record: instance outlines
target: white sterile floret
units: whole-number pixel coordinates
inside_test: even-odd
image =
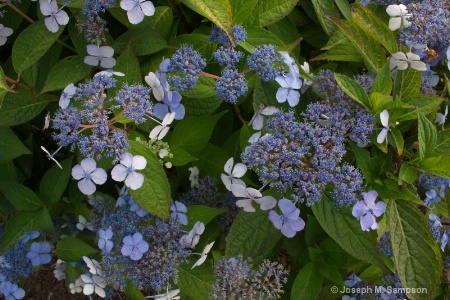
[[[426,71],[427,69],[426,64],[421,61],[419,56],[411,52],[406,53],[406,54],[402,52],[393,53],[390,62],[390,68],[392,71],[396,66],[398,70],[404,70],[408,68],[408,65],[413,69],[420,71]]]
[[[390,129],[389,128],[389,114],[388,110],[383,110],[380,114],[380,118],[381,122],[384,127],[377,137],[377,142],[381,144],[381,142],[382,144],[385,140],[387,144],[387,135]]]
[[[264,122],[264,116],[270,116],[279,111],[279,109],[275,107],[271,106],[264,108],[264,104],[261,104],[259,109],[254,115],[248,124],[249,126],[252,125],[253,130],[260,130],[263,128]]]
[[[191,188],[199,184],[199,169],[195,166],[193,166],[188,169],[190,172],[189,181],[190,179],[191,184]]]
[[[103,275],[99,262],[94,259],[90,259],[89,257],[83,256],[83,259],[89,269],[90,273],[94,275],[99,275],[99,276]]]
[[[444,125],[446,121],[448,113],[448,104],[445,109],[445,113],[444,114],[440,113],[437,113],[436,116],[435,123],[442,126],[442,129],[444,129]]]
[[[198,221],[189,233],[184,235],[180,238],[180,244],[185,248],[189,248],[193,249],[198,243],[200,238],[200,235],[204,232],[205,228],[205,227],[204,223]]]
[[[232,156],[226,163],[224,167],[224,171],[229,175],[221,174],[221,178],[226,188],[230,191],[231,191],[231,184],[237,184],[245,186],[245,184],[241,179],[237,179],[245,175],[247,169],[246,165],[242,163],[238,163],[233,167],[234,163],[234,159]]]
[[[112,57],[114,54],[114,50],[113,48],[108,46],[104,46],[100,47],[96,45],[87,45],[87,52],[89,55],[85,57],[84,62],[89,65],[93,66],[97,66],[100,62],[100,66],[104,68],[111,68],[116,64],[116,60]]]
[[[149,135],[149,138],[154,139],[161,140],[168,132],[170,128],[168,125],[170,125],[173,121],[175,117],[175,112],[174,112],[166,114],[163,120],[161,124],[162,125],[158,125],[153,128]]]
[[[83,294],[87,295],[91,295],[95,293],[99,296],[103,298],[105,298],[106,294],[104,289],[106,285],[100,276],[94,275],[96,276],[80,275],[81,279],[84,283]]]
[[[158,77],[153,72],[149,72],[149,74],[144,78],[147,84],[152,88],[152,92],[156,100],[161,101],[164,99],[164,90]]]
[[[244,198],[237,201],[236,204],[239,207],[243,208],[244,211],[249,212],[254,212],[256,211],[253,206],[253,202],[259,203],[261,210],[269,210],[276,206],[277,202],[275,198],[271,196],[262,196],[261,192],[253,188],[247,188],[244,186],[237,184],[231,184],[231,190],[234,196],[240,198]]]
[[[207,245],[206,246],[203,251],[200,255],[201,256],[199,260],[195,262],[191,269],[192,269],[203,264],[207,257],[207,255],[213,246],[215,242],[213,240],[213,242]]]
[[[180,293],[180,290],[179,289],[171,290],[169,291],[167,286],[167,292],[163,294],[159,294],[152,296],[148,296],[144,298],[152,298],[155,300],[169,300],[180,299],[180,296],[176,296]]]
[[[408,19],[413,15],[409,13],[405,5],[401,4],[399,5],[389,5],[386,10],[386,11],[391,17],[389,21],[389,28],[393,31],[394,31],[401,28],[406,28],[410,26],[411,24]]]
[[[77,228],[81,231],[85,229],[85,228],[89,230],[93,231],[93,225],[89,222],[88,222],[84,216],[80,215],[79,216],[79,221],[76,225]]]
[[[71,294],[80,293],[82,292],[84,286],[84,282],[80,279],[82,278],[77,278],[74,283],[70,283],[69,286],[69,287]]]

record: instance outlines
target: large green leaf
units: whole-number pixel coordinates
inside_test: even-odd
[[[195,223],[199,221],[204,223],[205,225],[208,223],[217,216],[222,213],[226,211],[226,209],[223,209],[213,208],[203,205],[192,205],[188,207],[188,213],[187,211],[186,215],[188,218],[188,225],[185,226],[186,230],[188,230],[192,229],[195,224]]]
[[[7,93],[3,101],[3,105],[0,109],[0,126],[12,126],[21,124],[28,121],[32,119],[40,113],[47,105],[49,103],[48,98],[41,96],[36,99],[31,92],[23,91],[18,92],[20,93]]]
[[[427,158],[426,158],[420,161],[419,166],[421,168],[425,171],[442,177],[450,178],[450,157],[447,152],[447,154],[445,155],[438,156]]]
[[[258,4],[258,0],[230,0],[232,8],[233,14],[233,18],[234,24],[240,25],[246,22],[246,21],[250,16],[252,12]]]
[[[212,291],[215,280],[213,274],[213,270],[210,266],[205,263],[191,270],[191,264],[184,264],[178,267],[178,287],[191,299],[210,299],[208,294]]]
[[[59,168],[59,166],[55,165],[50,168],[44,175],[40,183],[40,188],[39,190],[41,197],[45,203],[50,204],[54,204],[58,202],[62,196],[68,185],[71,174],[71,167],[73,156],[60,163],[63,168]]]
[[[330,37],[327,43],[321,50],[327,50],[326,52],[315,57],[311,60],[327,60],[342,61],[363,62],[363,59],[359,52],[347,38],[342,32],[341,30],[335,30]]]
[[[212,116],[188,117],[179,122],[175,127],[170,137],[170,141],[171,149],[176,149],[178,148],[184,150],[190,154],[194,154],[201,150],[207,144],[210,137],[217,121],[222,117],[225,111],[220,113]]]
[[[373,110],[372,109],[372,104],[369,98],[362,87],[356,82],[350,78],[346,76],[336,73],[334,73],[336,81],[338,84],[348,96],[363,106],[369,111]]]
[[[430,121],[422,114],[418,110],[418,130],[419,152],[419,156],[421,160],[426,157],[430,157],[433,155],[434,149],[436,145],[437,139],[437,132],[434,124]]]
[[[352,20],[356,22],[356,23],[376,40],[384,46],[391,54],[397,52],[397,42],[393,33],[386,24],[373,14],[371,10],[361,5],[356,5],[356,9],[353,10],[352,15]]]
[[[124,51],[127,47],[131,46],[135,55],[140,56],[149,55],[157,52],[163,49],[167,46],[166,40],[158,33],[155,31],[144,28],[138,28],[127,31],[116,39],[114,45],[115,50],[120,53]]]
[[[199,168],[201,176],[206,176],[206,175],[214,177],[219,177],[224,171],[224,166],[226,162],[231,156],[228,152],[221,147],[219,147],[213,144],[207,144],[202,150],[195,155],[200,159],[194,163]]]
[[[231,5],[230,0],[180,0],[190,8],[207,18],[226,33],[230,40],[234,41],[232,29],[233,25],[233,13]]]
[[[2,239],[2,243],[1,245],[3,251],[13,246],[18,239],[26,233],[35,230],[40,230],[45,231],[51,233],[55,233],[49,212],[44,206],[41,209],[29,211],[20,211],[13,215],[11,219],[10,218],[6,224],[5,229]]]
[[[0,182],[0,192],[17,208],[23,210],[35,210],[40,208],[44,205],[41,199],[31,190],[22,184],[10,182]]]
[[[403,102],[407,102],[415,99],[419,93],[421,84],[421,74],[419,71],[409,68],[405,70],[397,70],[394,82],[393,93],[393,98],[396,99],[397,97]]]
[[[135,141],[130,141],[130,145],[129,152],[135,155],[143,155],[147,161],[146,169],[137,172],[144,174],[144,182],[141,188],[136,190],[128,189],[131,195],[138,204],[144,209],[150,213],[160,217],[165,220],[168,220],[170,215],[169,211],[171,202],[170,186],[166,175],[157,157],[147,148],[143,145]]]
[[[255,258],[262,255],[267,254],[275,247],[281,237],[281,232],[273,226],[273,223],[268,218],[268,211],[257,210],[256,212],[250,213],[242,211],[236,217],[231,227],[226,240],[226,247],[225,256],[229,258],[234,257],[241,254],[245,257],[251,257]]]
[[[345,250],[350,254],[359,259],[377,266],[380,268],[385,269],[386,267],[379,254],[377,247],[377,234],[373,231],[367,232],[363,232],[360,224],[356,218],[349,213],[346,214],[337,209],[332,203],[332,199],[324,192],[320,201],[312,205],[313,212],[322,227],[327,233],[333,239]]]
[[[10,91],[8,84],[7,84],[5,75],[2,68],[0,66],[0,109],[1,109],[3,101],[4,96],[5,98],[6,93]]]
[[[31,153],[16,136],[13,131],[9,128],[0,128],[0,149],[2,149],[0,152],[0,163],[4,163],[15,158],[20,156],[24,154],[31,154]]]
[[[372,37],[367,33],[353,21],[349,21],[336,19],[331,19],[342,31],[347,38],[351,41],[353,45],[359,52],[364,59],[366,65],[372,73],[377,73],[385,65],[386,61],[384,48]]]
[[[322,27],[326,33],[330,36],[336,29],[336,25],[331,21],[329,17],[340,18],[340,13],[338,8],[333,0],[311,0],[312,4],[313,4],[316,15]]]
[[[13,46],[12,53],[12,60],[15,71],[19,73],[24,70],[33,65],[44,55],[58,38],[64,29],[64,26],[60,26],[58,31],[55,33],[51,33],[46,27],[43,20],[41,20],[34,23],[20,33]]]
[[[280,20],[289,14],[298,2],[300,0],[272,0],[270,1],[260,1],[259,21],[261,27],[264,27]]]
[[[323,277],[314,263],[310,262],[301,269],[296,278],[293,284],[291,294],[291,300],[303,300],[316,299],[320,292],[322,285]]]
[[[397,273],[401,280],[403,287],[407,287],[422,288],[426,289],[426,293],[412,293],[407,295],[412,299],[434,299],[440,281],[442,269],[442,260],[439,248],[434,240],[426,221],[425,217],[422,212],[410,203],[403,200],[389,201],[389,224],[391,235],[391,241]]]
[[[56,254],[58,258],[66,262],[76,262],[81,261],[83,256],[88,256],[99,251],[81,240],[74,237],[63,237],[56,245]]]
[[[373,83],[371,92],[374,93],[380,93],[386,95],[390,95],[392,90],[392,82],[390,70],[390,66],[389,62],[387,62],[375,78],[374,83]]]
[[[173,20],[173,8],[166,6],[159,6],[155,8],[155,14],[150,17],[145,18],[141,23],[137,24],[131,24],[131,28],[145,28],[148,30],[153,30],[158,33],[162,36],[165,37],[170,31]]]
[[[247,39],[244,41],[242,41],[238,44],[249,53],[253,52],[256,47],[264,44],[272,44],[276,46],[285,46],[285,44],[280,40],[278,36],[267,30],[263,28],[254,26],[246,27],[247,33]]]
[[[49,74],[46,81],[41,93],[57,90],[61,90],[65,88],[68,84],[77,82],[83,79],[88,76],[92,68],[93,67],[84,63],[84,57],[80,56],[70,56],[64,58],[54,65]]]
[[[447,154],[450,153],[450,130],[442,130],[437,133],[437,139],[436,146],[433,152],[437,155]]]

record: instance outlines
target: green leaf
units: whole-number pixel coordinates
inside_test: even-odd
[[[188,225],[184,226],[186,230],[191,230],[195,224],[195,223],[199,221],[204,223],[205,225],[207,224],[213,219],[220,214],[226,211],[226,209],[223,209],[213,208],[203,205],[192,205],[188,207],[188,211],[186,214],[188,218]]]
[[[403,163],[400,168],[399,175],[399,179],[408,183],[413,183],[419,176],[419,172],[415,170],[407,163]]]
[[[417,192],[413,185],[409,184],[410,185],[403,186],[399,185],[398,180],[392,179],[386,179],[382,181],[382,185],[377,184],[373,184],[373,188],[378,191],[378,196],[382,199],[400,199],[415,202],[420,204],[424,202],[418,197]]]
[[[16,182],[18,181],[17,174],[13,161],[8,161],[4,163],[1,163],[0,166],[0,182],[4,181],[9,182]]]
[[[31,190],[23,185],[18,183],[8,182],[0,182],[0,190],[7,199],[18,209],[32,211],[40,208],[44,205],[41,199]]]
[[[380,93],[386,95],[390,95],[392,90],[392,82],[390,70],[390,65],[388,61],[376,76],[373,84],[371,92],[374,93]]]
[[[186,112],[186,116],[202,116],[209,115],[215,112],[220,105],[223,101],[214,96],[215,97],[201,98],[193,98],[183,97],[183,104],[185,108]]]
[[[420,159],[424,159],[426,157],[430,157],[433,155],[437,140],[437,132],[434,124],[430,121],[422,114],[418,110],[418,133],[419,151],[419,155]]]
[[[356,22],[363,30],[369,34],[376,40],[380,43],[391,53],[395,53],[398,51],[397,42],[393,33],[385,23],[373,14],[371,10],[361,5],[356,5],[356,9],[353,10],[352,15],[352,20]]]
[[[241,129],[240,131],[240,135],[239,140],[241,150],[244,150],[247,145],[248,147],[249,142],[248,141],[251,135],[248,126],[244,124]]]
[[[92,68],[93,67],[84,63],[84,57],[78,56],[70,56],[64,58],[54,65],[49,74],[46,81],[41,93],[57,90],[61,90],[65,88],[68,84],[72,83],[76,83],[81,80],[88,76]]]
[[[181,0],[182,3],[208,19],[225,32],[231,41],[234,41],[234,37],[232,32],[233,22],[233,14],[231,6],[230,0]]]
[[[396,107],[399,103],[391,102],[393,103],[388,104],[385,108],[389,109],[390,107],[395,108],[392,115],[397,121],[403,121],[415,119],[417,118],[417,110],[419,110],[423,115],[427,115],[431,113],[436,111],[439,107],[442,101],[442,99],[438,97],[421,97],[413,100],[407,103],[400,103],[401,109]]]
[[[333,0],[311,0],[312,4],[313,4],[316,15],[322,27],[329,36],[336,30],[336,25],[331,21],[329,17],[339,18],[340,16],[339,10]]]
[[[214,79],[201,76],[198,81],[195,85],[193,90],[188,90],[180,93],[183,97],[194,98],[206,98],[215,97],[217,92],[213,89],[215,85],[215,81]]]
[[[265,27],[282,19],[290,13],[298,2],[300,0],[272,0],[270,1],[262,1],[262,4],[260,4],[259,18],[260,26]]]
[[[70,157],[60,163],[63,168],[64,169],[60,169],[57,165],[52,166],[44,175],[40,183],[40,188],[39,192],[43,200],[46,204],[55,204],[59,201],[67,187],[71,176],[71,168],[73,157]]]
[[[302,300],[317,299],[321,289],[323,281],[323,277],[313,262],[309,262],[301,269],[296,278],[293,284],[291,294],[291,300]]]
[[[233,14],[233,18],[234,24],[240,25],[245,23],[245,22],[250,16],[253,11],[257,5],[258,4],[258,0],[230,0],[232,8]]]
[[[370,95],[370,100],[372,104],[373,108],[373,112],[380,112],[383,108],[386,105],[392,102],[393,102],[393,100],[391,96],[386,95],[376,92],[372,92]]]
[[[204,264],[191,270],[190,265],[184,264],[178,267],[178,287],[191,299],[209,299],[209,293],[212,292],[215,281],[213,274],[213,270],[210,265]]]
[[[157,52],[163,49],[167,46],[166,40],[158,33],[152,30],[149,30],[145,28],[138,28],[127,31],[116,39],[114,45],[115,50],[120,53],[126,50],[130,46],[136,56],[140,56],[149,55]]]
[[[361,226],[357,219],[350,214],[344,214],[334,206],[331,202],[332,201],[326,193],[324,193],[320,201],[311,206],[314,214],[322,227],[327,233],[332,238],[345,250],[350,254],[359,259],[366,262],[377,266],[380,268],[385,269],[386,267],[379,254],[377,247],[377,236],[374,231],[366,232],[362,232]]]
[[[0,128],[0,149],[2,149],[0,152],[0,163],[4,163],[11,160],[24,154],[31,154],[31,153],[16,136],[13,131],[9,128]]]
[[[152,30],[159,33],[163,37],[167,36],[170,31],[173,20],[173,11],[171,7],[165,6],[159,6],[155,8],[155,13],[150,17],[146,18],[138,24],[131,24],[131,29],[138,28],[144,28],[148,30]]]
[[[56,33],[52,33],[46,28],[43,19],[32,24],[20,33],[13,46],[12,53],[12,60],[15,71],[18,73],[35,64],[39,59],[43,57],[60,35],[66,26],[60,26],[58,31]]]
[[[368,111],[372,111],[372,104],[369,98],[362,87],[356,82],[350,78],[346,76],[336,73],[334,73],[336,81],[338,84],[348,96],[357,102],[365,107]]]
[[[402,134],[396,127],[390,129],[390,136],[388,136],[388,140],[391,145],[396,149],[398,154],[401,155],[403,151],[404,146],[404,142]]]
[[[359,52],[364,59],[366,65],[372,73],[376,73],[383,68],[386,62],[385,53],[384,49],[382,48],[380,44],[353,21],[340,20],[336,19],[331,19],[342,31],[345,35],[352,43],[353,45]]]
[[[349,20],[352,18],[351,13],[351,8],[349,2],[346,0],[335,0],[335,3],[339,9],[341,13],[344,17],[345,19]]]
[[[139,63],[132,50],[132,45],[129,45],[122,53],[117,60],[117,64],[115,65],[114,70],[121,72],[125,74],[125,76],[121,76],[115,77],[117,81],[116,87],[121,87],[122,83],[135,84],[141,83],[142,81],[140,73]]]
[[[408,102],[415,99],[419,93],[421,84],[421,74],[419,71],[409,68],[405,70],[397,70],[394,82],[393,93],[393,98],[396,99],[397,97],[403,102]]]
[[[141,144],[135,141],[130,141],[130,148],[127,150],[134,155],[142,155],[148,161],[145,169],[138,172],[144,175],[144,182],[141,188],[136,190],[128,189],[129,192],[136,202],[139,205],[148,212],[160,217],[165,220],[168,220],[170,215],[169,213],[171,201],[170,186],[166,175],[157,157],[147,148]]]
[[[0,66],[0,109],[1,109],[3,101],[4,98],[7,93],[11,91],[6,81],[6,78],[2,68]]]
[[[26,210],[20,211],[13,215],[11,219],[6,223],[5,230],[3,235],[1,244],[3,252],[13,246],[18,239],[26,233],[35,230],[42,230],[46,231],[50,233],[54,233],[54,230],[50,215],[45,207],[40,208],[42,209],[34,210]]]
[[[171,158],[167,158],[167,161],[171,162],[174,166],[183,166],[189,163],[190,162],[198,160],[197,158],[191,155],[182,149],[176,148],[178,149],[171,149],[170,153],[174,156]]]
[[[32,93],[25,91],[21,91],[18,93],[9,93],[4,97],[3,105],[0,110],[0,126],[12,126],[21,124],[26,122],[32,119],[40,113],[47,105],[49,103],[48,98],[40,97],[36,99]]]
[[[259,256],[266,254],[275,247],[281,237],[281,232],[273,226],[272,222],[268,218],[268,212],[266,211],[257,210],[256,212],[250,213],[242,211],[238,214],[233,222],[226,240],[226,247],[225,256],[228,258],[234,257],[241,254],[245,257],[253,257],[255,259]]]
[[[433,299],[436,294],[438,285],[441,277],[442,263],[441,253],[431,233],[424,215],[421,211],[406,201],[398,200],[389,202],[389,224],[391,235],[391,240],[397,272],[401,280],[402,286],[407,287],[423,288],[427,290],[426,294],[414,293],[407,295],[413,299]]]
[[[328,50],[328,51],[315,57],[311,59],[312,61],[319,60],[349,61],[356,62],[363,62],[363,59],[359,52],[347,38],[342,32],[341,30],[335,30],[332,34],[327,43],[321,50]]]
[[[194,154],[201,150],[208,142],[216,123],[226,112],[222,110],[222,112],[212,116],[188,117],[180,121],[175,127],[170,137],[170,141],[171,149],[181,149],[191,154]]]
[[[424,171],[443,177],[450,178],[450,157],[446,155],[439,155],[441,156],[437,156],[423,159],[419,163],[419,167],[423,169]]]
[[[83,241],[74,237],[63,237],[56,245],[56,254],[58,257],[60,259],[67,262],[76,262],[82,260],[83,256],[88,256],[99,251],[92,247]]]
[[[442,130],[437,133],[437,139],[436,146],[433,152],[437,155],[441,155],[450,153],[450,130]]]
[[[247,40],[239,42],[239,45],[249,53],[253,52],[256,47],[264,44],[272,44],[279,47],[286,45],[280,40],[278,36],[267,30],[260,27],[250,26],[245,28],[247,32]]]
[[[124,291],[125,295],[131,300],[146,300],[145,296],[142,293],[138,288],[134,286],[130,283],[127,283],[127,284]]]

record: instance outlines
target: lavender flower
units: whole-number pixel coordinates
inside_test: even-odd
[[[121,252],[124,256],[128,256],[133,260],[139,260],[142,258],[143,254],[147,252],[149,248],[149,247],[148,243],[144,241],[141,233],[137,232],[132,236],[126,236],[123,240],[124,245],[122,247]]]
[[[47,242],[35,242],[30,246],[30,250],[27,254],[26,257],[31,260],[31,263],[34,267],[42,264],[46,264],[50,262],[51,260],[50,252],[51,250],[51,245]]]
[[[242,164],[243,163],[238,163],[233,167],[234,163],[234,159],[232,156],[226,163],[224,167],[224,171],[229,175],[221,174],[221,178],[226,188],[231,191],[231,184],[237,184],[245,186],[245,184],[240,178],[245,175],[247,169],[246,165]]]
[[[21,288],[19,288],[17,284],[14,284],[8,281],[6,281],[0,285],[0,290],[3,294],[6,300],[10,300],[21,299],[25,296],[25,291]]]
[[[305,227],[305,223],[302,218],[299,217],[300,211],[291,201],[283,198],[284,199],[279,200],[278,205],[281,210],[282,214],[280,217],[275,211],[271,210],[269,213],[269,217],[270,221],[274,224],[275,228],[280,229],[283,235],[289,238],[295,236],[296,232],[301,230]]]
[[[113,233],[111,229],[109,228],[105,230],[104,229],[100,229],[98,233],[99,237],[98,243],[98,247],[102,250],[108,252],[110,252],[113,247],[113,243],[111,240]]]
[[[44,16],[48,16],[44,20],[45,25],[50,32],[55,33],[60,29],[58,25],[65,25],[69,22],[69,17],[65,11],[58,9],[56,0],[49,1],[40,1],[40,8],[41,12]]]
[[[363,201],[360,201],[354,205],[352,212],[353,216],[360,220],[361,226],[363,231],[369,231],[369,229],[373,229],[373,230],[378,228],[378,224],[375,218],[381,216],[385,212],[386,208],[385,203],[381,201],[375,204],[375,201],[378,195],[377,191],[370,191],[366,193],[363,193],[364,199]]]
[[[99,47],[95,45],[87,45],[87,52],[90,56],[86,56],[84,60],[85,63],[92,66],[97,66],[100,62],[100,66],[104,68],[111,68],[116,64],[116,60],[112,57],[114,55],[114,51],[112,47],[106,46]]]
[[[6,43],[7,39],[11,34],[12,36],[13,30],[10,28],[6,27],[2,24],[0,24],[0,46],[4,45]]]
[[[116,181],[125,181],[125,185],[131,189],[135,190],[141,187],[144,181],[144,176],[141,174],[134,171],[137,170],[141,170],[145,169],[147,162],[143,156],[139,155],[133,156],[131,153],[125,152],[120,159],[120,164],[118,164],[113,168],[111,172],[112,178]]]
[[[176,201],[173,204],[172,202],[170,209],[171,213],[170,215],[172,220],[176,221],[183,225],[187,225],[188,224],[188,220],[186,215],[185,213],[187,212],[187,208],[183,203]]]
[[[81,161],[79,165],[74,166],[72,169],[72,177],[77,180],[81,180],[78,182],[78,186],[81,192],[86,195],[92,195],[96,190],[95,184],[101,185],[105,183],[107,178],[106,172],[101,168],[97,168],[95,160],[91,158],[86,158]]]
[[[236,204],[239,207],[243,208],[244,211],[249,212],[254,212],[256,211],[253,206],[253,202],[259,203],[261,210],[268,210],[273,208],[277,203],[275,198],[271,196],[262,196],[261,192],[255,189],[251,188],[247,188],[239,184],[231,184],[230,188],[234,196],[240,198],[244,198],[237,201]]]
[[[137,24],[141,22],[144,18],[144,16],[152,16],[155,12],[155,8],[152,2],[151,1],[141,0],[122,0],[120,4],[121,8],[127,11],[127,15],[129,20],[131,24]]]
[[[279,103],[284,103],[286,99],[291,107],[296,106],[299,102],[300,97],[300,93],[294,89],[300,89],[302,86],[302,84],[298,77],[293,73],[286,73],[288,74],[278,75],[275,79],[280,85],[279,89],[278,89],[276,94],[276,98]]]
[[[77,89],[72,82],[64,89],[62,94],[61,95],[59,103],[60,108],[63,109],[67,108],[70,102],[70,100],[75,94],[77,90]]]

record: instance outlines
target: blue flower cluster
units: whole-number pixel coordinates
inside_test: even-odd
[[[206,66],[206,60],[195,50],[194,50],[192,45],[182,45],[171,58],[169,63],[167,67],[168,72],[177,73],[177,75],[171,75],[168,80],[175,88],[181,91],[187,90],[191,90],[198,80],[198,75]]]
[[[280,263],[265,260],[259,265],[257,271],[252,270],[252,262],[251,258],[244,259],[241,255],[234,258],[227,259],[222,257],[217,264],[214,265],[214,277],[216,281],[213,287],[213,291],[209,294],[210,299],[278,299],[283,292],[283,286],[287,281],[288,272]]]
[[[383,254],[387,256],[392,257],[394,256],[393,253],[391,241],[390,231],[386,231],[381,237],[378,242],[378,251]]]
[[[53,120],[52,127],[60,132],[53,133],[54,139],[58,141],[59,146],[65,147],[70,146],[72,151],[78,147],[83,156],[100,159],[103,155],[117,159],[124,153],[128,146],[127,135],[126,131],[113,125],[116,120],[122,114],[138,123],[143,123],[145,114],[150,114],[153,106],[150,101],[150,89],[140,85],[134,85],[130,86],[125,84],[117,93],[115,98],[107,98],[106,90],[116,86],[116,81],[111,74],[102,72],[95,75],[93,79],[83,84],[79,84],[73,97],[81,105],[70,105],[57,111]],[[116,109],[123,109],[114,116],[113,111]]]
[[[238,97],[246,94],[248,90],[247,82],[243,75],[238,73],[237,69],[231,68],[225,68],[222,72],[222,77],[216,81],[216,84],[214,88],[217,92],[216,96],[232,104],[236,103]]]
[[[435,175],[430,174],[422,173],[419,179],[419,185],[426,190],[425,195],[426,195],[425,204],[427,206],[436,203],[445,198],[446,189],[450,188],[450,178],[445,178]]]
[[[106,198],[91,201],[94,205],[91,215],[91,219],[95,229],[99,234],[99,245],[102,249],[100,266],[103,273],[102,278],[107,285],[119,290],[123,291],[128,281],[140,289],[151,289],[155,291],[163,290],[172,283],[176,283],[178,277],[177,268],[190,254],[190,250],[185,249],[180,243],[180,239],[183,234],[181,225],[173,220],[165,224],[157,218],[147,213],[139,207],[124,186],[116,203],[110,199]]]
[[[99,13],[105,12],[106,10],[115,6],[117,0],[87,0],[82,10],[83,15],[84,19],[79,19],[77,23],[77,28],[85,33],[85,37],[88,42],[94,43],[99,40],[104,39],[104,33],[109,30],[106,27],[107,22],[103,18],[99,16]],[[67,3],[71,1],[66,0]]]
[[[343,205],[347,206],[359,201],[357,196],[362,186],[362,177],[359,171],[346,163],[342,163],[342,159],[346,152],[344,144],[347,136],[361,146],[365,146],[370,142],[369,137],[372,132],[374,124],[373,117],[348,97],[340,88],[335,81],[331,72],[321,72],[316,79],[318,91],[323,94],[325,99],[309,105],[303,115],[303,122],[298,122],[292,112],[285,113],[281,112],[274,114],[267,124],[267,134],[246,149],[242,156],[243,161],[256,170],[262,182],[270,182],[271,186],[276,187],[284,192],[289,189],[293,191],[291,197],[295,200],[307,201],[309,205],[319,200],[322,193],[329,182],[335,186],[333,196],[338,206]]]
[[[412,14],[409,20],[412,24],[407,28],[401,29],[399,39],[407,45],[414,46],[414,44],[425,45],[439,54],[438,60],[442,59],[445,55],[445,50],[450,46],[450,12],[449,8],[450,2],[449,0],[423,0],[419,1],[415,1],[407,5],[408,12]]]
[[[226,47],[229,47],[238,45],[239,41],[245,41],[247,37],[247,34],[244,28],[240,25],[234,25],[233,28],[234,45],[225,32],[217,26],[213,25],[210,35],[210,41],[212,42],[216,42]]]
[[[264,81],[269,81],[274,80],[276,76],[283,74],[284,70],[283,66],[275,67],[274,63],[281,63],[282,59],[276,51],[275,46],[271,45],[262,45],[257,47],[247,59],[247,63],[250,68],[257,71],[259,77]]]

